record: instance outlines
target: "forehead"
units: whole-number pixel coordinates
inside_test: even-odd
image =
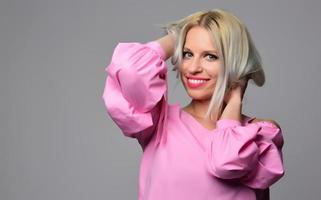
[[[198,26],[194,26],[196,27],[193,27],[187,32],[184,45],[184,48],[186,48],[197,51],[204,50],[210,50],[217,51],[217,47],[214,41],[213,37],[209,31],[208,32],[205,28]]]

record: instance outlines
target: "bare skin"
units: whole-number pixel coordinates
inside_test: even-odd
[[[221,64],[220,59],[213,59],[214,52],[211,58],[204,54],[203,50],[215,50],[216,48],[206,30],[200,27],[194,27],[187,33],[185,46],[190,50],[182,65],[181,72],[182,81],[184,86],[192,100],[187,106],[182,109],[190,114],[207,129],[212,130],[216,128],[216,121],[212,120],[208,120],[203,117],[206,112],[209,105],[210,99],[213,92],[217,76],[218,70],[214,70]],[[223,110],[219,119],[233,119],[242,122],[247,116],[242,114],[242,101],[247,85],[247,81],[242,84],[230,90],[224,100]],[[186,74],[195,76],[209,78],[208,87],[200,90],[190,90],[186,85]],[[165,51],[165,60],[172,56],[175,48],[174,41],[174,37],[171,33],[156,40]],[[272,120],[260,119],[256,119],[252,122],[263,121],[269,121],[278,126],[276,122]]]
[[[156,40],[162,47],[165,52],[165,60],[166,60],[173,55],[175,47],[174,40],[174,36],[172,34],[168,34]]]

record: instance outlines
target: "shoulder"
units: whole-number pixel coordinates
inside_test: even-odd
[[[269,122],[273,124],[279,128],[280,128],[280,127],[279,123],[272,119],[264,119],[256,118],[252,121],[255,122],[263,122],[261,121],[265,122],[263,121],[268,122]]]
[[[251,117],[247,115],[242,114],[243,117],[253,119],[250,121],[254,123],[257,122],[267,122],[271,123],[277,127],[279,128],[281,127],[278,122],[272,119],[262,118]]]

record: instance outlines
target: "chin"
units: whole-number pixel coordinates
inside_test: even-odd
[[[210,100],[211,98],[211,94],[205,93],[201,91],[193,91],[187,90],[187,93],[189,97],[195,100]]]
[[[207,87],[208,88],[198,89],[192,89],[187,86],[187,83],[184,82],[186,81],[182,81],[184,87],[186,92],[190,98],[197,100],[210,100],[214,91],[214,90],[211,89]],[[214,88],[215,86],[216,85],[212,86],[210,86]]]

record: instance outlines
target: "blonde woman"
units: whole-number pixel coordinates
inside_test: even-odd
[[[165,26],[166,33],[163,37],[143,44],[138,42],[120,43],[116,46],[110,63],[106,68],[107,75],[103,98],[108,113],[121,130],[125,136],[137,139],[143,151],[139,175],[139,185],[138,200],[207,200],[211,199],[228,200],[239,200],[269,199],[269,187],[280,179],[284,174],[284,170],[282,154],[283,138],[281,128],[274,120],[260,119],[242,114],[242,100],[249,80],[253,80],[257,86],[262,86],[266,82],[259,54],[254,45],[246,26],[233,14],[225,10],[216,9],[214,10],[197,12],[180,20],[169,23]],[[169,57],[187,93],[191,98],[191,102],[183,108],[178,104],[168,104],[167,67],[165,62]]]

